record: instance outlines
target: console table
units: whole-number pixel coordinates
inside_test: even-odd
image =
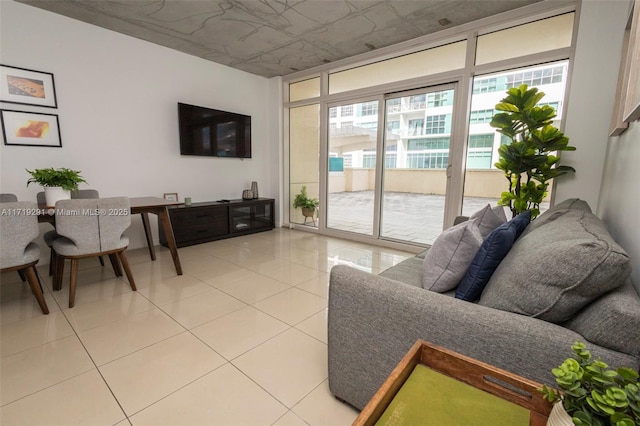
[[[194,203],[190,205],[173,206],[168,208],[169,215],[177,247],[182,247],[237,236],[270,230],[275,227],[274,208],[275,199],[259,198],[250,200],[230,200],[226,202],[217,201]],[[168,242],[163,229],[159,226],[160,244],[167,246]]]

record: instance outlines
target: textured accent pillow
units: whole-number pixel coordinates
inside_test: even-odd
[[[519,237],[530,222],[531,214],[530,210],[520,214],[510,221],[499,226],[489,234],[478,251],[456,291],[455,297],[464,300],[474,302],[479,299],[486,285],[494,272],[500,263],[508,253],[516,240]]]
[[[500,205],[500,209],[502,209],[501,216],[499,211],[492,209],[488,203],[484,208],[472,214],[468,219],[477,219],[478,223],[478,227],[484,240],[494,229],[506,222],[506,215],[504,214],[504,210]]]
[[[556,323],[561,323],[571,318],[582,308],[609,291],[622,285],[631,273],[630,259],[626,253],[611,237],[602,221],[593,214],[581,209],[572,209],[554,220],[524,235],[517,241],[491,277],[482,295],[479,303],[486,306],[533,317]]]
[[[423,278],[423,288],[429,290],[437,292],[444,292],[454,289],[460,282],[481,245],[483,240],[477,225],[477,220],[473,219],[447,229],[441,233],[425,256],[423,264],[424,269]]]
[[[506,222],[507,222],[507,217],[505,211],[505,207],[500,205],[492,207],[492,210],[498,217],[503,223]]]

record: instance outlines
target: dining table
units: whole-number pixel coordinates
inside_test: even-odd
[[[158,222],[164,233],[167,241],[167,245],[170,251],[176,271],[178,275],[183,275],[174,234],[167,207],[185,204],[181,202],[158,197],[148,196],[145,197],[129,197],[131,214],[140,214],[141,216],[149,253],[152,260],[156,261],[156,255],[150,225],[149,214],[155,214],[158,218]],[[38,205],[39,214],[38,217],[39,222],[49,222],[55,225],[55,209],[44,205]]]

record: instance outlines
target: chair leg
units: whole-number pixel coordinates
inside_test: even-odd
[[[62,281],[64,272],[64,268],[65,258],[61,256],[56,253],[55,258],[55,262],[53,280],[54,286],[53,284],[53,289],[57,291],[57,290],[61,290],[62,286]]]
[[[104,268],[105,263],[103,257],[101,256],[97,257],[99,258],[99,261],[102,267],[103,266]]]
[[[55,252],[53,248],[51,248],[50,251],[50,255],[49,272],[49,276],[53,276],[54,274],[56,257]]]
[[[124,250],[117,253],[117,254],[121,262],[126,274],[132,290],[135,291],[137,290],[131,270]]]
[[[115,255],[117,254],[110,254],[109,257],[111,263],[115,274],[118,278],[119,277],[123,275],[122,270],[120,266],[120,264],[118,260],[118,256]]]
[[[23,270],[28,281],[32,291],[35,296],[43,314],[49,314],[49,310],[43,295],[42,289],[39,280],[35,266],[32,266]]]
[[[73,308],[75,301],[76,285],[78,265],[78,258],[71,258],[70,282],[69,297],[69,308]]]

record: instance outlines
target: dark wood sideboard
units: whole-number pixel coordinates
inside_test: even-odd
[[[270,230],[275,227],[274,208],[275,199],[263,198],[248,200],[231,200],[227,202],[203,202],[177,206],[168,208],[169,215],[174,233],[177,247],[183,247],[221,239]],[[162,228],[159,227],[160,244],[167,246],[167,242]]]

